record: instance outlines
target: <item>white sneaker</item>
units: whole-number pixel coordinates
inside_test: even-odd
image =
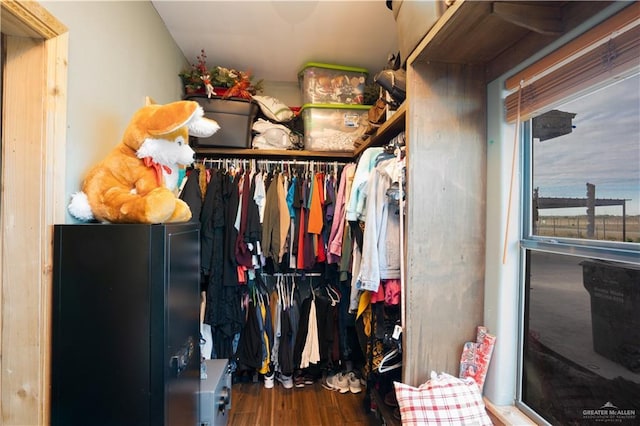
[[[342,373],[337,374],[332,376],[328,376],[326,380],[326,387],[323,382],[324,387],[332,390],[336,390],[343,394],[349,392],[349,380],[347,376]]]
[[[336,383],[338,387],[339,392],[342,394],[349,392],[349,379],[347,375],[341,373],[339,377],[337,379]]]
[[[274,373],[271,373],[271,375],[265,375],[264,378],[264,386],[266,389],[270,389],[274,387]]]
[[[329,391],[334,391],[338,390],[337,386],[334,386],[334,375],[330,375],[325,378],[322,382],[322,386],[326,389],[331,390]]]
[[[292,376],[286,376],[282,374],[277,375],[277,379],[285,389],[289,389],[293,388],[294,384],[293,383]]]
[[[355,394],[362,392],[362,388],[360,380],[356,375],[354,372],[349,372],[347,376],[349,387],[349,391],[350,391]]]

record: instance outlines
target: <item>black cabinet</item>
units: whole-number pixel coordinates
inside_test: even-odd
[[[200,386],[199,313],[199,227],[194,224],[141,225],[136,224],[82,224],[78,225],[56,225],[54,231],[54,261],[52,329],[51,425],[75,425],[198,425],[198,393]]]

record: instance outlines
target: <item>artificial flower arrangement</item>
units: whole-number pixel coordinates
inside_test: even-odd
[[[208,69],[206,62],[207,57],[204,49],[201,49],[201,54],[196,57],[197,62],[191,65],[189,69],[182,71],[179,75],[183,83],[185,94],[205,94],[209,97],[214,96],[221,96],[225,98],[236,97],[249,99],[258,92],[262,92],[263,79],[253,84],[253,76],[248,72],[217,66]]]

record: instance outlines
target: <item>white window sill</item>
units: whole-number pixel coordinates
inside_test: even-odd
[[[512,425],[516,426],[525,425],[537,425],[534,421],[513,405],[505,406],[497,406],[493,404],[486,398],[484,398],[486,409],[495,425],[501,425],[508,426]]]

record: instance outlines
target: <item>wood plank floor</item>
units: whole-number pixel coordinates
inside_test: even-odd
[[[228,420],[228,426],[296,426],[300,425],[309,426],[368,426],[381,425],[375,415],[364,408],[363,400],[365,396],[364,390],[358,394],[347,393],[343,394],[325,389],[318,383],[301,388],[285,389],[277,383],[273,389],[265,389],[262,382],[257,383],[237,383],[233,385],[231,407]]]

